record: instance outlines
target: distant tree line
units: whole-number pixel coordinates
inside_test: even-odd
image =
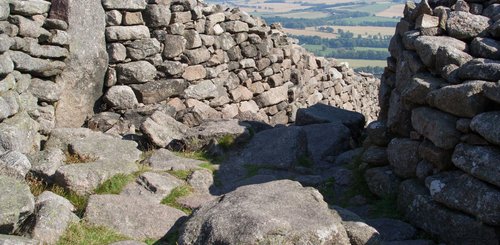
[[[346,34],[341,34],[339,38],[333,39],[327,38],[323,38],[316,36],[291,35],[291,37],[298,39],[300,44],[323,45],[329,48],[347,48],[362,47],[366,47],[387,48],[389,45],[391,37],[389,36],[385,36],[381,37],[377,36],[372,36],[372,38],[362,38],[358,37],[354,38],[351,32],[343,32]]]
[[[384,67],[374,66],[365,66],[367,67],[362,67],[354,68],[354,71],[358,72],[362,72],[369,73],[373,74],[379,77],[383,74],[384,70]]]

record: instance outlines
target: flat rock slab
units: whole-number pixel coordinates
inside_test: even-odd
[[[41,242],[36,240],[23,237],[19,236],[9,235],[0,234],[0,244],[5,245],[39,245],[42,243]]]
[[[324,123],[328,123],[339,122],[343,124],[352,130],[359,130],[363,128],[365,124],[365,118],[362,114],[355,112],[342,109],[322,104],[317,104],[305,109],[300,109],[297,111],[296,122],[297,125],[304,125]]]
[[[176,155],[172,152],[168,150],[164,149],[160,149],[153,152],[151,156],[146,159],[143,163],[149,166],[154,170],[158,171],[183,170],[188,170],[200,168],[199,167],[200,164],[205,163],[204,161],[180,157]]]
[[[201,149],[212,141],[219,142],[222,138],[227,137],[231,138],[235,144],[243,142],[250,139],[250,131],[247,129],[251,126],[234,119],[229,120],[224,120],[204,122],[204,123],[196,127],[192,128],[188,131],[184,141],[187,149],[195,151]]]
[[[437,237],[442,241],[451,244],[498,244],[498,238],[495,233],[495,229],[485,225],[481,222],[462,213],[450,210],[434,202],[427,188],[421,184],[416,180],[407,180],[400,185],[400,193],[398,197],[398,208],[405,214],[405,218],[417,227]]]
[[[158,239],[164,236],[175,225],[177,221],[186,215],[181,211],[165,205],[149,202],[140,198],[123,196],[124,195],[91,195],[84,218],[90,224],[100,226],[104,226],[131,238],[139,240],[149,239]]]
[[[286,244],[290,243],[297,244],[348,244],[348,238],[340,222],[340,218],[334,216],[318,191],[312,188],[304,188],[297,182],[285,180],[256,185],[245,186],[222,196],[196,210],[187,222],[183,226],[179,240],[179,244],[254,244],[279,242]]]
[[[167,173],[162,173],[146,172],[137,177],[136,181],[127,185],[124,189],[120,194],[122,195],[147,198],[157,203],[160,203],[162,199],[169,195],[173,189],[183,184],[184,182]]]
[[[34,206],[35,202],[28,186],[25,182],[8,176],[0,175],[0,233],[11,233],[34,211]]]
[[[500,165],[498,164],[500,161],[500,151],[497,147],[487,146],[476,146],[465,144],[459,144],[455,149],[452,159],[454,165],[466,172],[477,178],[490,183],[500,188]]]
[[[349,129],[340,122],[336,122],[332,123],[328,123],[309,125],[303,127],[304,131],[306,132],[308,144],[308,151],[313,161],[316,163],[328,156],[336,156],[345,151],[349,150],[350,146],[351,133]]]
[[[59,239],[64,233],[69,226],[73,223],[77,223],[80,219],[69,209],[64,205],[60,204],[58,200],[53,199],[44,202],[38,205],[34,219],[34,222],[31,229],[29,233],[31,237],[40,241],[46,244],[56,244]]]

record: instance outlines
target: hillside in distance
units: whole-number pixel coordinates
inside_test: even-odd
[[[386,59],[389,55],[387,49],[396,25],[403,13],[404,1],[400,0],[311,0],[307,1],[293,0],[209,0],[206,2],[219,4],[230,7],[238,7],[252,15],[261,17],[269,23],[281,23],[285,32],[299,40],[301,45],[316,55],[335,58],[341,61],[348,62],[350,66],[359,71],[381,74],[386,64]]]

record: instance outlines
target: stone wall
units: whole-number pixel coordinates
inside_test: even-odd
[[[399,22],[390,46],[391,57],[382,79],[380,94],[381,114],[378,122],[371,124],[368,128],[373,145],[368,150],[373,153],[386,148],[389,167],[372,168],[366,177],[371,186],[383,186],[382,190],[375,188],[371,189],[377,194],[398,193],[398,202],[407,219],[415,225],[449,244],[497,244],[500,221],[500,129],[498,122],[500,114],[500,4],[496,1],[423,1],[419,4],[406,3],[404,18]],[[396,137],[389,142],[390,137]]]
[[[64,21],[50,18],[48,14],[52,3],[48,1],[0,1],[0,153],[13,154],[12,152],[27,154],[35,152],[39,149],[41,136],[49,134],[55,125],[55,106],[60,98],[62,91],[60,86],[55,79],[63,72],[66,67],[64,60],[69,55],[68,46],[69,38],[67,32],[68,24]]]
[[[148,116],[160,107],[188,126],[195,126],[206,120],[235,118],[245,120],[255,120],[274,125],[294,122],[297,109],[307,107],[317,103],[322,103],[360,112],[370,121],[377,117],[378,110],[377,99],[379,80],[369,75],[361,75],[332,59],[319,58],[306,51],[283,33],[279,25],[268,25],[263,21],[237,9],[224,9],[220,6],[204,4],[195,0],[157,0],[153,1],[135,0],[127,1],[103,0],[103,5],[106,10],[106,38],[110,64],[106,78],[105,111],[90,121],[90,125],[106,131],[113,127],[113,132],[130,131],[130,126],[139,127],[142,120],[137,120],[137,115]]]

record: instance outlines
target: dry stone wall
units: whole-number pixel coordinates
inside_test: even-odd
[[[22,155],[36,152],[40,145],[41,135],[48,135],[55,125],[55,106],[59,100],[62,93],[61,85],[56,82],[56,78],[66,69],[65,59],[69,54],[68,47],[69,39],[67,31],[68,25],[66,21],[50,18],[49,13],[51,2],[42,0],[32,1],[0,1],[0,154],[17,155],[9,160],[13,161],[27,158]]]
[[[204,4],[195,0],[133,0],[127,1],[103,0],[103,6],[106,11],[106,36],[109,61],[104,99],[106,113],[97,115],[89,124],[104,131],[117,132],[127,132],[139,127],[143,119],[137,119],[149,115],[160,108],[188,126],[195,126],[206,120],[235,118],[245,120],[255,120],[273,125],[293,123],[297,109],[321,103],[361,112],[370,121],[376,117],[378,111],[377,98],[379,80],[370,75],[361,75],[332,59],[319,58],[307,52],[282,32],[279,25],[268,25],[263,21],[237,9],[224,9],[220,6]]]
[[[366,179],[374,186],[386,186],[382,190],[372,189],[376,194],[399,193],[398,202],[407,219],[415,225],[449,244],[497,244],[500,221],[500,129],[498,122],[500,115],[500,5],[497,1],[467,1],[459,0],[431,1],[424,0],[420,4],[406,3],[404,17],[399,23],[390,47],[391,57],[382,79],[380,94],[381,113],[379,121],[370,125],[368,130],[374,144],[370,149],[375,152],[380,147],[387,147],[388,167],[380,167],[372,169]],[[389,142],[390,135],[396,137]]]

